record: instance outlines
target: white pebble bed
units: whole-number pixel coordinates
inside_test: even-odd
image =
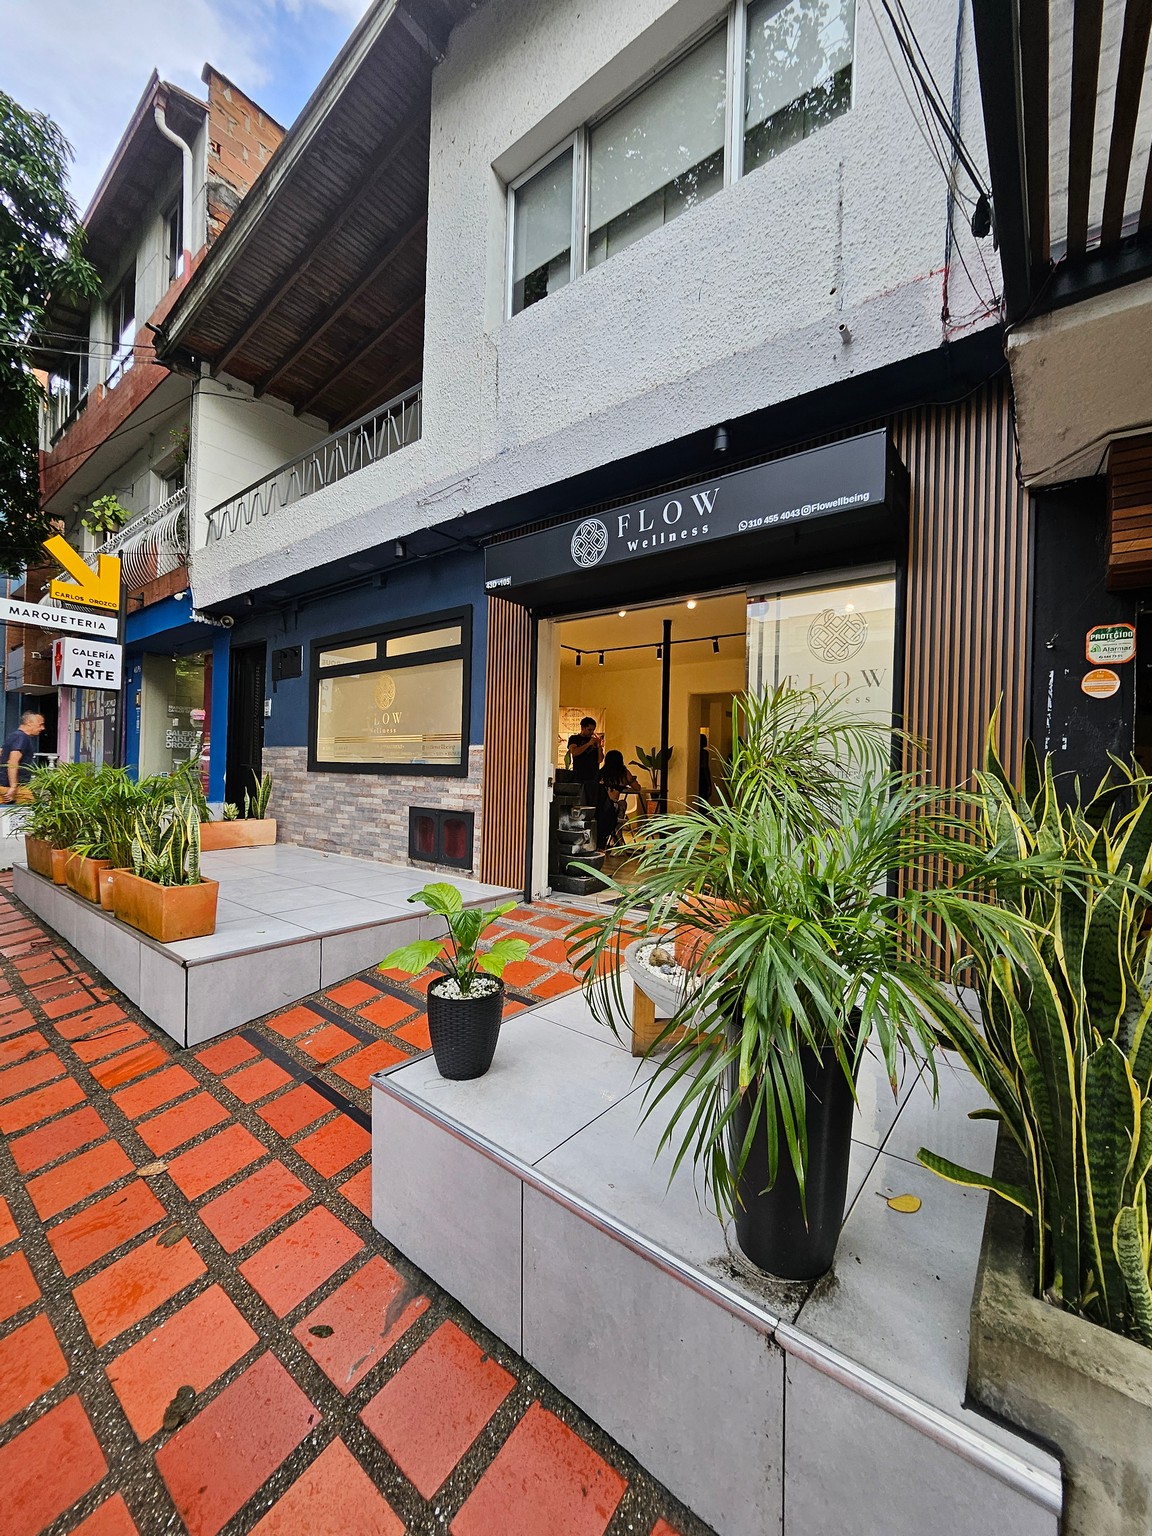
[[[687,971],[677,963],[652,965],[650,957],[654,951],[663,949],[670,954],[673,952],[670,944],[659,941],[655,941],[638,949],[633,957],[634,962],[664,982],[682,988],[687,982]]]
[[[432,983],[428,990],[443,998],[453,1000],[469,1000],[477,997],[490,995],[499,989],[499,983],[496,978],[487,975],[474,978],[471,989],[467,994],[463,993],[457,980],[451,977]]]

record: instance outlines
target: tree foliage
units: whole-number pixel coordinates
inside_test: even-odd
[[[33,357],[28,344],[43,323],[49,298],[55,293],[94,295],[100,289],[96,271],[81,253],[83,231],[65,184],[72,151],[56,124],[44,114],[26,110],[0,90],[0,571],[13,575],[37,556],[40,541],[49,531],[40,503],[37,442],[42,389],[33,371]]]

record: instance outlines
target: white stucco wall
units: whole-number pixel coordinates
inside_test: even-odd
[[[325,435],[325,425],[311,418],[296,418],[288,406],[273,400],[256,400],[247,385],[225,378],[198,380],[193,397],[189,488],[191,516],[191,545],[196,550],[204,543],[207,511],[303,452]]]
[[[944,319],[947,186],[912,117],[887,50],[897,53],[864,1],[858,4],[852,109],[804,141],[519,315],[504,318],[507,181],[661,65],[726,9],[711,0],[585,0],[579,7],[542,0],[491,0],[457,29],[433,80],[422,443],[199,552],[196,565],[198,600],[212,603],[379,542],[937,347],[956,333],[989,323],[1001,280],[990,239],[977,248],[960,210],[958,247],[947,273],[948,320]],[[958,0],[909,0],[907,10],[945,96],[951,95]],[[963,131],[978,164],[984,157],[969,1],[965,0]]]

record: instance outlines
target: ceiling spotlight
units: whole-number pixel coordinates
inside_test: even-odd
[[[687,608],[690,610],[694,610],[697,606],[697,601],[694,599],[689,599],[686,604]]]
[[[663,649],[662,645],[657,645],[656,650],[656,655],[657,659],[662,659],[663,655]]]
[[[717,637],[713,637],[712,644],[714,654],[719,654],[720,650],[719,640]]]
[[[602,650],[599,654],[599,665],[602,666],[604,665],[604,653]]]
[[[401,560],[405,559],[407,554],[406,543],[400,539],[394,542],[394,555],[397,560]]]
[[[725,426],[721,425],[717,427],[714,438],[714,451],[718,453],[723,453],[728,450],[729,442],[729,438],[727,430]]]
[[[581,652],[577,651],[576,653],[575,664],[578,668],[581,664]]]
[[[622,618],[626,616],[627,610],[619,610],[618,616]]]

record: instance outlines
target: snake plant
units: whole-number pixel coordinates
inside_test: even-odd
[[[1045,878],[1007,879],[993,886],[993,899],[1022,920],[1010,953],[992,952],[975,931],[962,934],[982,1010],[983,1029],[958,1015],[944,1033],[986,1090],[1003,1129],[1024,1155],[1028,1181],[1017,1187],[966,1169],[922,1148],[918,1156],[926,1166],[950,1180],[986,1189],[1023,1209],[1033,1221],[1036,1292],[1097,1323],[1152,1344],[1152,1251],[1148,1213],[1152,1145],[1152,781],[1119,763],[1087,802],[1075,787],[1070,803],[1061,804],[1050,764],[1027,752],[1022,785],[1014,786],[990,744],[977,798],[983,847],[1011,856],[1054,855],[1063,871]]]
[[[192,886],[200,883],[200,811],[194,796],[178,793],[170,803],[155,803],[144,806],[136,817],[131,846],[131,866],[135,875],[163,886]]]
[[[252,792],[245,790],[243,798],[243,819],[262,819],[266,817],[273,786],[272,774],[266,773],[260,778],[253,772],[255,788]]]

